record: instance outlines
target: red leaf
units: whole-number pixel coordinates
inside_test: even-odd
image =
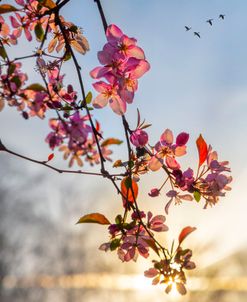
[[[198,151],[199,155],[199,167],[203,164],[207,157],[208,153],[208,148],[206,143],[201,134],[200,135],[196,141]]]
[[[110,223],[108,219],[102,214],[98,213],[90,213],[92,214],[88,214],[81,217],[76,224],[85,223],[96,223],[104,225],[109,225]]]
[[[133,203],[136,199],[138,195],[138,186],[136,182],[132,179],[130,177],[126,177],[122,180],[121,185],[121,192],[124,197],[123,196],[124,203],[127,201]]]
[[[54,157],[54,153],[52,153],[48,156],[48,160],[46,161],[51,161]]]
[[[179,240],[179,245],[181,245],[182,241],[191,233],[197,229],[194,227],[186,226],[188,227],[183,228],[183,229],[180,233],[178,240]]]

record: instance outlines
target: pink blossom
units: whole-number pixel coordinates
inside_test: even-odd
[[[157,215],[153,217],[153,214],[150,212],[148,212],[148,219],[147,226],[152,230],[157,232],[161,232],[168,231],[168,228],[164,223],[166,219],[164,215]]]
[[[144,147],[148,142],[148,136],[147,132],[141,129],[136,129],[138,130],[133,131],[131,135],[130,136],[130,140],[133,145],[137,147]]]

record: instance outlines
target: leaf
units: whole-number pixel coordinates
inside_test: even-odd
[[[7,57],[7,54],[5,48],[2,46],[0,46],[0,56],[4,59],[8,58]]]
[[[110,250],[113,251],[117,249],[120,245],[120,243],[121,239],[117,238],[116,238],[112,240],[110,244]]]
[[[199,167],[204,163],[207,157],[208,152],[208,148],[206,143],[201,134],[200,135],[196,141],[198,151],[199,155]]]
[[[125,201],[132,202],[133,204],[138,195],[138,186],[136,182],[132,179],[130,177],[126,177],[122,180],[121,185],[121,192]]]
[[[181,244],[186,237],[191,233],[197,229],[194,227],[193,227],[188,226],[184,228],[183,229],[180,233],[178,240],[179,240],[179,245],[181,245]]]
[[[110,145],[114,145],[112,144],[116,145],[119,145],[123,143],[123,141],[115,138],[109,138],[105,140],[101,143],[101,147],[104,147]]]
[[[1,6],[0,4],[0,14],[10,13],[11,12],[17,11],[19,10],[15,7],[11,5],[6,4],[2,4]]]
[[[199,191],[194,191],[193,195],[195,200],[198,202],[200,201],[201,197],[201,195]]]
[[[44,5],[42,6],[44,6],[50,9],[52,9],[57,6],[56,5],[52,0],[44,0],[40,2]]]
[[[98,213],[90,213],[92,214],[88,214],[81,217],[76,224],[85,223],[95,223],[105,225],[109,225],[110,223],[108,219],[102,214]]]
[[[26,86],[26,90],[31,90],[39,92],[44,91],[46,91],[45,87],[44,87],[38,83],[33,83],[35,84],[32,84],[27,87]]]
[[[0,113],[2,111],[5,105],[5,103],[3,99],[1,97],[0,100]]]
[[[143,240],[147,243],[149,247],[153,249],[155,253],[159,256],[159,250],[155,243],[156,242],[152,239],[147,239],[143,238]]]
[[[47,161],[51,161],[54,157],[54,153],[50,153],[52,154],[49,154]]]
[[[34,29],[36,37],[38,41],[42,41],[44,37],[44,31],[41,24],[39,23],[37,23]]]
[[[119,160],[116,160],[113,165],[114,168],[121,167],[122,166],[122,162],[119,158]]]
[[[90,92],[89,91],[86,97],[86,103],[89,104],[91,103],[92,99],[92,93]]]

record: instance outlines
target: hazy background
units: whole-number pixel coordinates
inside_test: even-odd
[[[139,89],[133,105],[128,107],[127,116],[134,128],[136,121],[136,107],[140,110],[142,117],[153,125],[149,130],[151,143],[155,143],[164,129],[169,127],[176,133],[183,131],[190,133],[190,141],[188,149],[188,159],[183,162],[196,168],[197,154],[195,141],[200,133],[218,151],[220,160],[229,160],[234,178],[232,185],[233,189],[216,207],[203,210],[203,204],[185,204],[171,208],[167,222],[170,228],[169,239],[176,238],[181,228],[187,225],[197,226],[198,230],[188,239],[187,244],[194,249],[197,269],[194,282],[187,284],[192,293],[180,301],[234,301],[246,301],[246,256],[247,222],[246,181],[247,167],[246,163],[247,97],[246,59],[247,41],[246,1],[211,1],[185,0],[175,1],[151,0],[101,0],[108,23],[115,23],[128,35],[138,39],[138,43],[145,51],[146,56],[151,65],[151,70],[139,81]],[[74,226],[81,214],[98,211],[104,213],[111,219],[115,217],[121,203],[110,183],[100,178],[71,175],[60,175],[46,169],[1,153],[0,158],[0,260],[0,272],[2,280],[1,301],[96,301],[103,298],[107,301],[147,301],[151,298],[178,300],[177,296],[167,298],[161,289],[152,290],[143,279],[133,282],[126,280],[121,283],[130,284],[124,289],[99,276],[100,284],[94,283],[99,272],[110,273],[109,276],[132,274],[141,274],[150,266],[148,262],[140,261],[136,264],[121,264],[114,253],[106,254],[97,250],[98,246],[108,238],[107,230],[100,226]],[[14,109],[5,107],[0,119],[0,137],[9,149],[43,160],[50,152],[44,140],[49,130],[47,120],[32,119],[25,121]],[[67,19],[82,27],[90,45],[90,52],[85,56],[78,56],[87,90],[91,90],[91,80],[88,74],[98,64],[96,55],[106,41],[96,5],[93,0],[74,0],[61,12]],[[94,116],[102,122],[105,137],[123,137],[123,131],[119,117],[107,109],[94,111]],[[156,212],[164,210],[165,195],[155,200],[146,196],[150,189],[162,181],[158,175],[150,175],[142,180],[143,191],[140,196],[140,204],[145,209],[152,207]],[[56,285],[39,282],[26,286],[16,285],[16,279],[8,279],[6,275],[35,280],[34,276],[64,276],[84,273],[85,281],[78,281],[78,288],[74,287],[75,281],[71,280],[64,283],[60,280]],[[71,64],[67,63],[64,69],[66,83],[76,83],[76,74]],[[12,52],[13,56],[30,53],[30,44],[23,40]],[[30,82],[39,78],[34,70],[34,60],[24,62],[25,69],[30,75]],[[53,161],[58,167],[66,167],[67,163],[61,159],[61,154],[57,152]],[[119,154],[126,156],[125,146],[114,148],[114,159],[120,158]],[[193,36],[193,30],[201,32],[201,40]],[[224,21],[217,18],[220,13],[227,15]],[[192,26],[192,31],[185,32],[184,25]],[[214,18],[212,27],[204,21]],[[146,289],[143,295],[143,285]]]

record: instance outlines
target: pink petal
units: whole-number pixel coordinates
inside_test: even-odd
[[[98,81],[98,82],[92,84],[92,85],[95,89],[97,91],[101,93],[110,89],[111,89],[111,85],[108,84],[102,81]]]
[[[94,68],[90,73],[90,76],[95,79],[98,79],[102,77],[106,74],[112,70],[112,68],[110,67],[98,67]]]
[[[99,94],[93,101],[93,106],[98,109],[105,107],[108,103],[108,98],[103,95],[104,94]]]
[[[183,200],[192,201],[193,201],[193,197],[189,194],[186,194],[182,195],[178,195],[179,198]]]
[[[97,54],[99,62],[103,65],[107,65],[112,63],[114,52],[116,52],[116,50],[111,44],[107,43],[103,48],[103,50],[98,52],[98,54]]]
[[[142,75],[150,69],[150,64],[145,60],[140,60],[132,57],[127,61],[126,66],[125,72],[130,73],[131,77],[131,78],[136,79],[140,78]]]
[[[179,163],[175,160],[176,159],[170,156],[167,156],[166,158],[166,162],[167,166],[171,169],[176,170],[180,169],[180,167]]]
[[[134,96],[134,92],[133,92],[126,90],[121,90],[120,93],[121,98],[126,102],[129,104],[131,104],[133,102]]]
[[[12,27],[17,28],[21,25],[17,22],[17,20],[12,16],[10,16],[10,19]]]
[[[110,106],[115,113],[119,115],[123,115],[126,111],[126,102],[124,102],[119,96],[115,96],[113,97],[109,100]]]
[[[184,132],[183,132],[179,134],[176,139],[176,143],[178,146],[182,146],[186,144],[187,143],[189,138],[189,134]]]
[[[163,163],[163,159],[159,158],[158,158],[155,156],[153,156],[150,161],[148,165],[149,169],[153,171],[157,171],[158,170],[162,167]]]
[[[186,146],[177,146],[175,149],[175,156],[179,157],[185,155],[186,153]]]
[[[109,25],[106,32],[107,41],[110,42],[116,42],[122,37],[123,33],[120,28],[113,24],[111,25]]]
[[[31,41],[32,40],[32,36],[29,30],[27,29],[29,28],[24,28],[24,32],[26,37],[28,41]]]
[[[136,46],[130,46],[127,51],[127,55],[131,57],[133,57],[139,59],[145,59],[145,55],[143,50],[140,47]]]
[[[163,133],[160,138],[160,141],[163,142],[163,141],[167,144],[172,144],[173,142],[173,134],[171,130],[170,129],[166,129]]]
[[[153,278],[157,275],[159,274],[158,270],[155,269],[155,268],[151,268],[145,271],[144,272],[144,276],[148,278]]]
[[[168,216],[169,212],[169,208],[173,200],[172,197],[168,202],[165,207],[165,212]]]

